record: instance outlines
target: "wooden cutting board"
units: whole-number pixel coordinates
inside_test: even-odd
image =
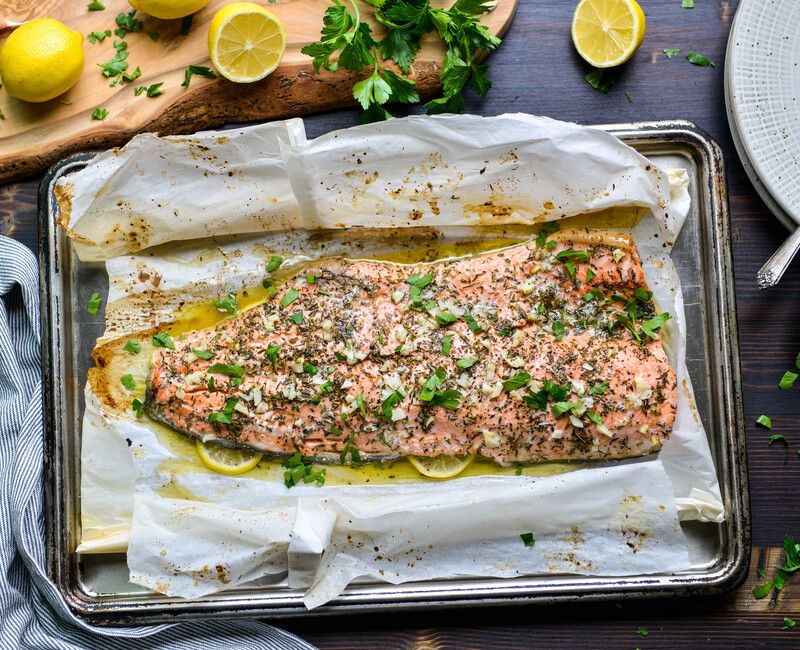
[[[304,45],[318,40],[324,11],[330,4],[330,0],[280,0],[264,4],[282,20],[287,33],[287,48],[281,64],[267,79],[251,84],[236,84],[223,79],[210,80],[194,75],[189,88],[183,88],[184,70],[190,64],[210,66],[207,47],[208,24],[216,11],[230,0],[213,0],[194,16],[188,35],[181,35],[181,20],[168,21],[137,14],[145,22],[141,32],[127,34],[129,71],[139,66],[143,75],[134,82],[112,88],[97,65],[114,57],[113,36],[93,45],[85,38],[86,66],[81,80],[66,94],[43,104],[31,104],[16,100],[0,89],[0,107],[6,119],[0,121],[0,183],[38,173],[57,160],[73,151],[121,145],[137,133],[153,131],[163,134],[187,133],[228,123],[290,117],[354,104],[351,88],[357,76],[344,70],[316,75],[308,57],[299,52]],[[88,0],[0,0],[0,17],[21,22],[36,17],[53,17],[84,34],[116,28],[115,16],[131,9],[127,0],[103,0],[105,11],[87,11]],[[412,70],[421,96],[431,96],[439,87],[438,74],[444,51],[437,36],[427,35]],[[483,18],[492,33],[502,35],[511,23],[517,0],[498,0],[496,8]],[[162,97],[134,96],[133,87],[163,82]],[[92,120],[91,114],[96,107],[108,109],[108,117],[103,121]],[[370,14],[368,6],[362,5],[362,17]],[[151,31],[159,34],[157,42],[148,35]],[[0,36],[0,44],[8,37],[6,32]],[[380,27],[374,27],[375,34],[382,34]]]

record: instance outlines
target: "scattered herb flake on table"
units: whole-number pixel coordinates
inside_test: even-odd
[[[535,539],[533,533],[529,532],[527,533],[520,534],[520,537],[524,543],[525,547],[533,547],[535,543]],[[520,469],[520,475],[521,473],[521,468],[517,468]]]
[[[184,80],[181,86],[185,87],[189,87],[191,79],[194,75],[200,76],[211,79],[216,79],[217,77],[216,73],[208,67],[191,64],[185,70]]]
[[[106,6],[97,0],[93,0],[93,1],[87,4],[88,11],[100,11],[105,10]]]
[[[788,447],[788,442],[783,434],[773,434],[768,437],[768,445],[770,446],[777,442],[781,442]]]
[[[641,626],[637,628],[636,633],[641,636],[646,637],[647,637],[649,633],[649,629],[645,626]]]
[[[104,120],[107,116],[109,112],[106,108],[96,107],[91,115],[92,119],[100,121]]]
[[[116,18],[115,21],[118,27],[114,32],[119,38],[123,39],[128,33],[141,31],[143,23],[140,19],[135,18],[137,10],[132,8],[127,14],[123,12],[119,13]]]
[[[96,31],[90,32],[87,37],[89,42],[93,44],[104,41],[108,37],[112,35],[112,30],[105,30],[104,32]]]
[[[756,424],[757,424],[767,429],[772,429],[772,421],[770,417],[765,415],[760,415],[756,420]]]
[[[780,591],[784,588],[785,583],[789,576],[797,571],[800,567],[800,546],[792,536],[785,536],[783,545],[785,554],[784,563],[777,571],[773,580],[758,586],[753,589],[752,593],[755,599],[762,599],[769,595],[773,588]]]
[[[796,373],[790,371],[786,371],[779,383],[779,388],[782,390],[787,390],[793,386],[799,375]]]
[[[593,70],[584,77],[585,81],[593,88],[602,94],[606,94],[615,86],[618,72],[611,69],[602,69],[598,68]]]
[[[633,103],[633,97],[631,93],[627,91],[624,92],[626,98],[629,103]]]
[[[193,21],[193,14],[184,17],[182,20],[180,33],[184,36],[188,35],[192,25]]]
[[[694,52],[690,52],[685,57],[689,62],[695,65],[703,67],[716,67],[715,63],[711,62],[708,58],[701,54]]]
[[[91,315],[96,316],[102,303],[102,299],[99,293],[95,292],[90,298],[87,305],[87,312]]]
[[[784,617],[783,620],[784,625],[782,629],[792,629],[796,627],[796,622],[792,619],[788,617]]]
[[[670,48],[662,50],[667,58],[670,59],[680,54],[681,53],[681,49],[677,48]]]
[[[689,9],[694,9],[695,7],[695,1],[693,0],[682,0],[682,8]]]

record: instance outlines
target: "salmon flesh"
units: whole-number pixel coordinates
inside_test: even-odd
[[[269,301],[208,329],[189,332],[154,354],[144,410],[152,417],[187,435],[282,457],[299,452],[320,462],[371,461],[405,456],[480,455],[504,465],[524,462],[627,458],[656,452],[672,431],[677,403],[676,379],[658,333],[669,315],[658,313],[646,285],[639,256],[631,238],[614,232],[571,230],[496,251],[458,259],[408,265],[377,261],[330,258],[315,262],[280,284]]]

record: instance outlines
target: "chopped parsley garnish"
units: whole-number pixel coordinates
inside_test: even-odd
[[[132,355],[137,354],[141,351],[141,345],[139,341],[133,340],[128,340],[124,346],[123,349]]]
[[[693,0],[682,0],[682,5],[681,3],[682,8],[689,9],[694,9],[695,7],[695,1]]]
[[[308,274],[305,279],[308,284],[315,284],[316,282],[316,276],[312,274]]]
[[[134,89],[135,97],[145,93],[148,98],[154,98],[163,95],[163,91],[160,89],[164,82],[160,82],[147,86],[140,86]]]
[[[571,262],[564,262],[563,265],[569,276],[574,282],[576,278],[576,269],[575,265]]]
[[[294,313],[290,316],[290,318],[294,323],[299,325],[303,324],[304,320],[303,313],[299,311]]]
[[[800,569],[800,544],[797,544],[792,536],[785,536],[783,545],[785,554],[784,564],[778,569],[773,580],[758,586],[751,591],[755,599],[761,599],[769,595],[773,588],[780,591],[784,588],[785,583],[789,576]]]
[[[551,330],[557,341],[562,339],[564,335],[564,324],[560,321],[554,321],[551,326]]]
[[[641,626],[637,628],[636,633],[641,636],[646,637],[648,636],[649,632],[648,628],[644,626]]]
[[[609,381],[604,381],[590,388],[589,393],[591,395],[600,395],[605,394],[609,386]]]
[[[449,311],[445,310],[437,314],[435,317],[438,325],[443,326],[455,322],[458,318]]]
[[[527,395],[523,395],[523,401],[530,407],[537,410],[542,410],[546,409],[549,395],[545,389],[541,389],[535,393],[529,390]]]
[[[87,312],[91,315],[96,316],[102,303],[102,299],[99,293],[95,292],[90,298],[87,305]]]
[[[166,332],[162,331],[152,337],[152,344],[156,347],[162,347],[170,349],[175,350],[174,342],[171,336]]]
[[[442,344],[441,351],[444,356],[449,356],[451,352],[452,346],[453,334],[449,334],[442,338]]]
[[[509,392],[524,387],[530,382],[531,378],[530,374],[524,371],[520,371],[508,379],[502,382],[503,388]]]
[[[214,354],[205,350],[199,349],[193,349],[192,351],[195,356],[201,359],[205,360],[209,360],[213,358]]]
[[[280,301],[280,306],[285,307],[293,303],[299,296],[299,292],[296,288],[291,288],[283,295]]]
[[[796,373],[790,371],[786,371],[779,383],[779,388],[782,390],[786,390],[792,387],[797,379],[799,375]]]
[[[591,280],[596,277],[596,273],[590,268],[589,267],[586,271],[585,280],[587,283],[592,281]]]
[[[129,54],[127,50],[127,44],[123,41],[119,42],[115,41],[113,45],[115,50],[115,56],[107,62],[98,64],[101,68],[103,76],[109,78],[113,78],[111,85],[112,87],[124,81],[123,75],[127,70],[129,64],[126,60]]]
[[[585,81],[593,88],[602,94],[606,94],[615,86],[617,78],[618,72],[611,69],[594,69],[585,76]]]
[[[757,424],[767,429],[772,429],[772,421],[770,417],[765,415],[760,415],[756,420],[756,424]]]
[[[359,450],[353,445],[354,434],[350,434],[340,454],[340,463],[344,464],[349,453],[350,457],[350,461],[353,466],[358,467],[362,467],[363,465],[361,459]]]
[[[649,337],[653,339],[658,338],[657,331],[660,328],[671,318],[670,314],[665,312],[641,323],[642,331]]]
[[[213,300],[212,304],[218,311],[233,314],[238,314],[238,303],[236,294],[232,293],[228,293],[226,297]]]
[[[133,399],[131,405],[132,410],[137,418],[141,417],[142,413],[143,413],[144,407],[143,403],[138,399]]]
[[[209,373],[219,374],[233,378],[242,378],[244,375],[244,369],[240,366],[229,364],[213,364],[208,369]]]
[[[225,406],[221,412],[214,412],[210,414],[208,419],[209,423],[232,424],[232,415],[239,400],[235,397],[231,397],[226,400]]]
[[[148,36],[154,41],[158,41],[160,36],[161,35],[157,32],[152,31],[148,33]]]
[[[114,32],[120,39],[125,38],[126,34],[130,32],[136,32],[141,31],[143,22],[135,17],[136,13],[136,9],[132,9],[126,14],[121,12],[116,18],[115,21],[118,27]]]
[[[131,391],[135,389],[136,385],[134,378],[131,374],[128,374],[121,376],[120,381],[123,386],[127,389]]]
[[[584,403],[582,401],[572,402],[565,402],[561,401],[554,404],[551,409],[553,416],[557,418],[566,413],[580,406]]]
[[[465,370],[473,366],[478,362],[478,358],[465,357],[463,358],[459,358],[456,362],[457,367],[461,369]]]
[[[667,48],[669,49],[664,49],[663,52],[668,59],[670,59],[680,54],[681,53],[681,49],[677,48]]]
[[[301,482],[306,483],[314,483],[319,487],[324,486],[325,480],[326,470],[323,468],[317,471],[313,471],[313,459],[304,457],[298,451],[283,463],[282,467],[286,470],[284,474],[284,484],[288,489]]]
[[[302,365],[303,371],[307,374],[312,375],[316,375],[320,369],[313,364],[307,362]]]
[[[584,250],[579,250],[568,249],[560,251],[556,254],[556,258],[560,261],[576,261],[580,262],[589,260],[589,252]]]
[[[403,400],[403,394],[399,391],[395,390],[386,397],[381,403],[380,412],[375,415],[382,419],[391,420],[393,409]]]
[[[280,349],[280,345],[275,343],[270,343],[267,347],[265,351],[267,357],[270,362],[273,372],[275,372],[278,355]]]
[[[796,622],[792,619],[788,617],[784,617],[783,620],[783,624],[784,624],[782,629],[792,629],[796,627]]]
[[[200,66],[192,64],[185,69],[184,82],[180,85],[183,87],[189,87],[192,76],[196,75],[211,79],[218,78],[215,72],[209,68],[204,66]]]
[[[266,266],[266,270],[269,274],[275,271],[282,265],[284,260],[281,256],[277,255],[272,255]]]
[[[91,118],[94,120],[101,121],[105,119],[109,113],[109,112],[106,108],[96,107],[91,114]]]
[[[433,397],[427,404],[431,406],[437,406],[449,410],[453,410],[457,409],[463,396],[459,391],[452,389],[447,389],[447,390],[436,392]]]
[[[213,375],[211,377],[210,375],[207,384],[207,386],[209,391],[213,392],[216,390],[215,381]]]
[[[771,434],[768,438],[768,446],[770,446],[777,442],[781,442],[788,447],[788,442],[783,434]]]
[[[94,0],[87,4],[87,11],[101,11],[106,9],[104,4],[98,0]]]
[[[635,298],[641,302],[646,303],[651,300],[653,294],[652,291],[646,290],[640,287],[637,287],[634,293]]]
[[[535,242],[536,246],[540,248],[545,246],[548,237],[559,229],[559,224],[555,221],[551,221],[543,224],[539,230]]]
[[[413,308],[419,309],[421,305],[421,296],[422,290],[428,286],[433,280],[435,276],[431,273],[423,275],[415,274],[407,278],[404,282],[411,286],[409,293],[409,300]]]
[[[632,94],[628,91],[625,91],[624,95],[629,103],[633,103],[633,98]]]
[[[716,67],[715,63],[711,62],[708,58],[701,54],[694,52],[690,52],[685,57],[689,62],[695,65],[703,67]]]
[[[112,30],[105,30],[104,32],[96,31],[90,32],[87,37],[89,42],[93,44],[104,41],[108,37],[112,35]]]
[[[586,415],[594,424],[598,425],[603,425],[603,419],[600,415],[595,412],[591,411],[586,411]]]
[[[795,363],[796,368],[800,369],[800,353],[796,356]]]
[[[535,543],[535,539],[533,533],[529,532],[520,534],[520,538],[521,538],[523,542],[525,547],[533,547]]]
[[[515,475],[517,476],[521,476],[523,472],[524,468],[523,465],[519,465],[518,463],[515,468]]]
[[[464,316],[464,319],[472,333],[476,334],[482,331],[481,327],[474,318],[471,313],[467,312]]]
[[[423,387],[418,396],[421,401],[428,402],[433,398],[437,390],[443,386],[446,380],[446,376],[444,368],[438,366],[433,373],[429,377],[424,384]]]

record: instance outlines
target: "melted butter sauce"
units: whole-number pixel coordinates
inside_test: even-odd
[[[424,245],[369,257],[370,259],[402,264],[410,264],[463,258],[519,244],[530,239],[530,228],[524,235],[522,229],[513,228],[514,235],[502,235],[489,238],[478,238],[455,241],[426,241]],[[146,421],[157,434],[160,443],[175,455],[177,459],[162,462],[158,469],[171,478],[158,492],[165,497],[192,500],[203,500],[180,485],[180,475],[198,472],[215,473],[201,462],[194,440],[142,415],[142,421]],[[410,462],[402,458],[380,463],[369,463],[360,468],[333,464],[314,465],[314,470],[326,468],[326,485],[358,485],[441,480],[422,476]],[[590,462],[545,462],[503,467],[487,459],[477,458],[456,478],[476,476],[549,476],[563,473],[589,466]],[[222,312],[206,302],[184,305],[178,310],[175,320],[164,329],[177,339],[186,332],[213,327],[231,316],[227,312]],[[637,208],[611,208],[600,212],[563,219],[559,223],[561,229],[572,228],[632,228],[640,221],[645,211]],[[267,481],[283,481],[284,470],[281,466],[285,459],[265,456],[256,467],[242,476]],[[263,286],[245,289],[237,293],[239,311],[243,312],[261,305],[272,297],[272,292]],[[296,266],[291,269],[292,276],[302,273],[304,266]],[[289,275],[282,277],[274,276],[276,286]]]

